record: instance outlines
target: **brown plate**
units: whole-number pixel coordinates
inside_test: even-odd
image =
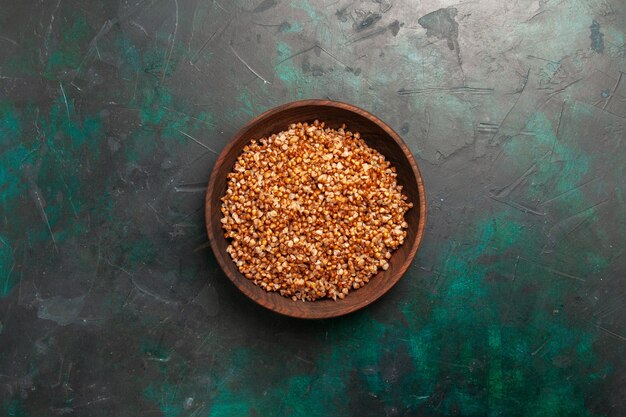
[[[426,203],[423,181],[416,163],[410,151],[399,135],[377,117],[357,107],[345,103],[323,100],[306,100],[285,104],[263,113],[244,126],[228,143],[218,158],[212,172],[206,195],[206,225],[210,244],[219,264],[231,281],[246,295],[259,304],[278,313],[298,318],[315,319],[335,317],[353,312],[366,306],[380,297],[398,282],[409,266],[415,255],[423,236],[426,217]],[[232,169],[244,146],[254,139],[258,139],[287,129],[290,124],[307,121],[311,122],[316,119],[326,122],[329,127],[336,128],[345,123],[352,132],[359,132],[368,145],[383,154],[397,169],[397,180],[414,206],[406,215],[406,220],[409,225],[404,244],[392,254],[388,270],[378,272],[367,285],[350,293],[344,300],[323,299],[312,302],[294,301],[279,294],[267,292],[242,275],[226,251],[229,241],[225,238],[221,224],[220,198],[226,193],[227,175]]]

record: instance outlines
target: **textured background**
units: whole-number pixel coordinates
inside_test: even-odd
[[[624,211],[626,183],[626,64],[624,42],[626,6],[623,0],[464,1],[340,0],[91,0],[0,0],[0,414],[10,416],[411,416],[434,415],[491,416],[624,416],[626,411],[626,227]],[[402,135],[420,164],[428,192],[429,216],[424,243],[407,275],[387,296],[363,311],[334,321],[306,322],[276,316],[249,302],[227,281],[208,248],[203,221],[204,189],[217,152],[243,123],[268,108],[299,98],[329,98],[354,103],[380,116]]]

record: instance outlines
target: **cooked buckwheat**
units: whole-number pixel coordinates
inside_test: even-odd
[[[387,270],[392,251],[403,244],[408,226],[403,217],[411,206],[396,179],[396,170],[379,152],[367,146],[358,133],[347,131],[345,125],[337,130],[326,127],[324,123],[316,121],[312,124],[300,123],[290,125],[288,130],[252,142],[244,148],[228,178],[226,194],[222,199],[222,224],[226,237],[232,240],[227,250],[242,274],[267,291],[275,291],[294,300],[312,301],[321,298],[344,299],[351,290],[364,286],[380,269]]]

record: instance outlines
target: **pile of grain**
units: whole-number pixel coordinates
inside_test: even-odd
[[[388,269],[392,251],[403,244],[408,226],[403,217],[412,205],[402,193],[402,187],[397,185],[395,168],[377,151],[368,147],[358,134],[346,131],[345,126],[334,131],[316,120],[313,124],[299,123],[290,125],[288,130],[250,143],[243,151],[230,174],[226,193],[222,200],[222,223],[226,238],[233,239],[227,250],[243,275],[267,291],[275,291],[294,300],[315,300],[321,298],[343,299],[350,291],[366,284],[379,268]]]

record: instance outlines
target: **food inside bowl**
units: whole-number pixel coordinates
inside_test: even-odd
[[[352,291],[366,285],[380,269],[388,270],[392,252],[405,242],[407,226],[404,215],[412,206],[396,180],[396,169],[377,151],[369,147],[359,134],[348,131],[345,125],[333,130],[317,120],[312,123],[294,123],[282,132],[256,140],[245,146],[228,178],[226,193],[222,198],[222,225],[226,238],[231,239],[227,251],[241,273],[266,291],[277,292],[294,300],[311,301],[324,298],[343,299]]]

